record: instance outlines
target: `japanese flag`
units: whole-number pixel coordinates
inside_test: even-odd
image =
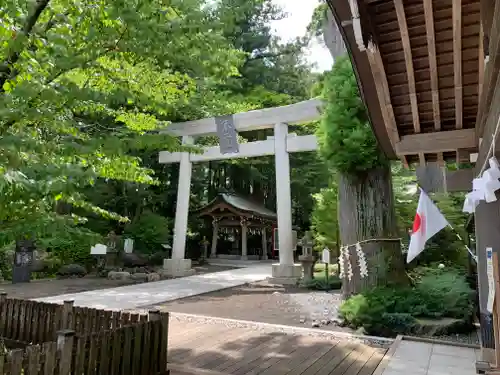
[[[424,250],[426,242],[437,233],[450,224],[448,222],[425,192],[420,189],[420,196],[413,226],[407,257],[407,264],[415,258]]]

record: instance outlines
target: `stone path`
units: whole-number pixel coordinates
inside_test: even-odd
[[[476,357],[478,354],[475,349],[464,347],[453,346],[403,340],[396,345],[395,350],[381,375],[472,375],[476,373],[475,368]]]
[[[271,264],[259,264],[244,268],[193,276],[135,285],[106,289],[97,290],[34,299],[38,301],[61,303],[65,300],[73,300],[76,306],[80,306],[114,310],[131,310],[158,304],[164,302],[197,295],[223,289],[239,286],[251,282],[263,280],[271,276]]]

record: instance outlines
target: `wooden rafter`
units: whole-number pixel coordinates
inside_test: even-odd
[[[479,48],[478,65],[479,63],[478,69],[479,67],[478,74],[478,103],[481,103],[482,99],[483,86],[484,76],[484,71],[485,67],[484,60],[485,57],[484,52],[484,32],[482,23],[480,24],[479,41]],[[478,104],[479,108],[480,104]]]
[[[415,79],[412,55],[407,23],[404,9],[403,0],[394,0],[394,3],[398,21],[402,42],[406,66],[407,75],[409,90],[411,108],[414,128],[415,133],[420,133],[421,130],[418,110],[418,106],[415,83]]]
[[[456,129],[463,129],[463,99],[462,76],[462,8],[462,0],[453,0],[452,7],[453,37],[453,53],[454,67],[455,105]]]
[[[435,131],[441,130],[441,124],[439,100],[439,89],[438,76],[435,41],[434,17],[432,0],[424,0],[424,9],[427,39],[429,60],[429,68],[431,83],[432,99],[434,122]]]
[[[373,42],[374,41],[369,41],[366,51],[376,88],[377,96],[380,104],[381,112],[386,128],[388,136],[393,147],[395,148],[396,144],[400,142],[400,137],[397,128],[393,107],[391,101],[389,89],[384,67],[380,52]],[[408,167],[408,163],[404,155],[399,155],[399,156],[405,167]]]

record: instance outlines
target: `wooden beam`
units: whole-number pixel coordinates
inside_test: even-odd
[[[257,110],[235,114],[233,118],[236,129],[240,132],[270,128],[274,127],[275,123],[284,123],[291,124],[300,123],[318,120],[320,117],[320,110],[323,102],[319,99],[313,99],[285,106]],[[187,135],[192,136],[215,134],[217,130],[215,117],[179,123],[174,123],[167,126],[162,132],[178,136],[183,136]]]
[[[380,53],[373,41],[369,41],[366,51],[371,70],[375,84],[377,96],[379,101],[381,112],[389,139],[393,148],[396,149],[395,146],[400,140],[395,118],[393,107],[391,101],[389,88],[384,66]],[[404,166],[408,169],[408,163],[404,155],[399,155],[400,158]]]
[[[439,86],[436,53],[435,40],[434,17],[432,0],[424,0],[424,9],[427,39],[429,60],[429,70],[431,82],[431,87],[434,122],[434,127],[437,132],[441,129],[441,124],[439,100]]]
[[[401,137],[401,141],[397,143],[395,148],[398,155],[402,155],[424,153],[435,153],[449,151],[454,151],[458,149],[477,148],[477,143],[475,129],[462,129],[460,130],[446,131],[408,135]]]
[[[497,135],[497,139],[495,141],[494,136],[500,121],[500,75],[496,77],[494,85],[495,85],[494,96],[492,100],[492,104],[488,113],[484,113],[484,131],[482,135],[478,156],[476,162],[476,172],[478,175],[486,160],[491,156],[490,152],[492,148],[492,142],[495,142],[495,151],[500,150],[500,136]]]
[[[447,171],[446,176],[446,186],[448,192],[470,192],[472,189],[472,181],[475,177],[473,168],[469,168],[465,169],[461,169],[453,171]]]
[[[463,99],[462,76],[462,10],[461,12],[462,4],[462,0],[453,0],[452,7],[453,37],[453,52],[454,66],[455,106],[456,128],[461,130],[463,127]]]
[[[478,103],[480,103],[482,99],[482,94],[483,90],[485,62],[484,45],[484,35],[483,26],[481,23],[480,27],[479,38],[479,48],[478,65],[479,63],[478,70]]]
[[[492,9],[495,9],[495,4],[499,2],[495,0],[480,0],[480,10],[481,22],[486,40],[489,40],[489,38],[492,34],[491,31],[492,25],[494,21],[494,12],[492,12]]]
[[[478,129],[477,133],[479,137],[483,137],[483,132],[486,133],[485,129],[488,119],[488,115],[491,109],[491,104],[495,93],[497,78],[500,71],[500,2],[496,0],[491,26],[483,25],[483,31],[485,35],[489,36],[489,41],[488,46],[485,45],[482,47],[488,51],[489,60],[485,67],[481,98],[478,109],[478,120],[476,126]],[[487,31],[487,27],[491,27],[491,30]],[[491,14],[491,9],[488,10]]]
[[[395,7],[401,36],[406,66],[410,100],[414,129],[415,133],[421,133],[419,117],[417,97],[416,93],[415,80],[412,56],[409,34],[403,2],[403,0],[394,0]]]
[[[471,168],[452,171],[446,170],[446,166],[439,165],[439,163],[428,163],[428,165],[416,167],[416,172],[417,180],[420,186],[428,193],[449,192],[468,192],[472,190],[472,181],[474,177],[474,170]]]
[[[481,120],[482,116],[481,109],[484,107],[482,102],[484,101],[484,90],[485,68],[485,61],[484,38],[484,31],[483,24],[481,21],[480,28],[479,36],[478,71],[478,108],[476,116],[476,135],[479,137],[482,131]]]

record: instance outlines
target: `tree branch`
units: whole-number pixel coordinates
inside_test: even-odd
[[[0,93],[4,92],[3,86],[6,81],[10,78],[15,64],[19,59],[21,51],[13,49],[8,55],[5,61],[0,66]],[[28,37],[31,33],[39,18],[42,13],[49,4],[50,0],[37,0],[36,4],[31,14],[27,19],[23,27],[22,32],[23,36]]]

